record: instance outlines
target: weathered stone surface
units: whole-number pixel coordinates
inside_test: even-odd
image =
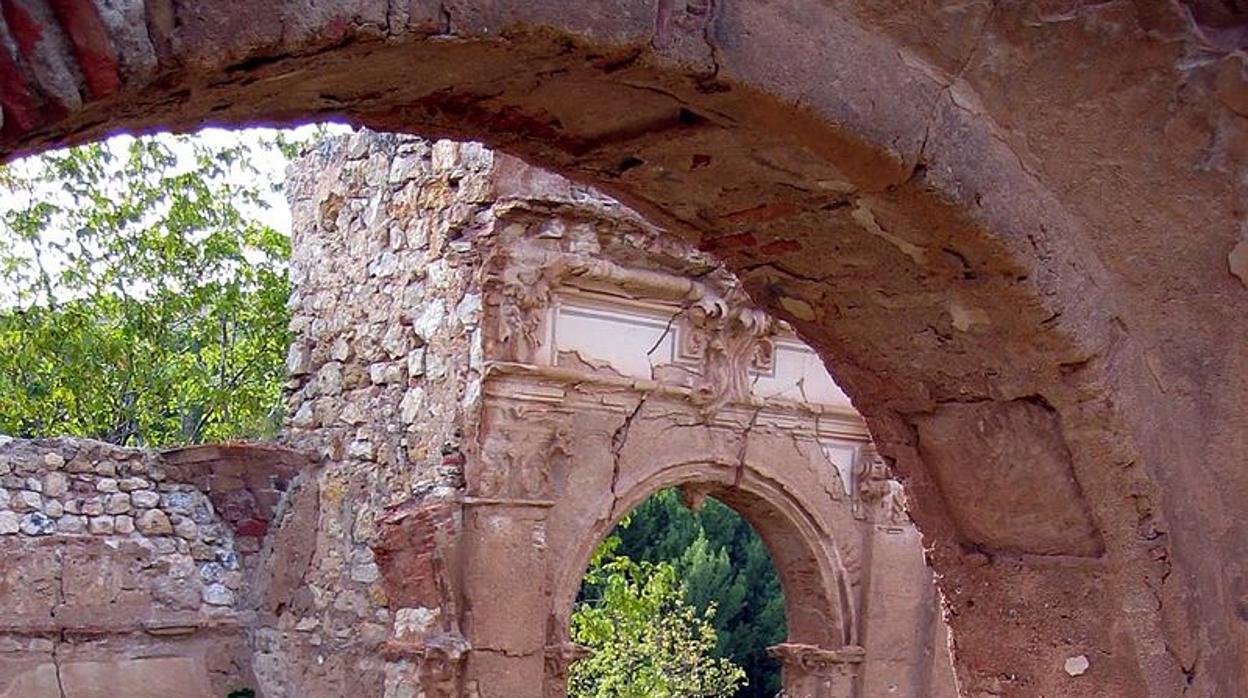
[[[45,668],[54,651],[60,666],[60,685],[53,671],[54,694],[113,697],[123,690],[134,694],[221,696],[253,684],[243,633],[247,612],[241,597],[255,564],[250,556],[241,556],[229,523],[216,516],[206,494],[187,482],[202,482],[210,491],[218,472],[252,479],[258,493],[273,493],[279,473],[289,477],[307,462],[275,447],[227,446],[205,456],[202,450],[157,454],[75,439],[36,440],[0,439],[0,461],[39,486],[41,491],[20,490],[39,497],[40,511],[29,507],[34,497],[21,498],[23,512],[0,508],[0,618],[0,697],[37,695],[46,685]],[[200,578],[190,548],[212,559],[223,572],[212,580]],[[274,496],[246,512],[249,517],[273,516]],[[128,511],[135,496],[146,505],[141,531]],[[119,491],[97,494],[100,479],[116,479]]]
[[[154,657],[150,658],[97,662],[66,662],[59,667],[59,683],[64,697],[77,696],[84,698],[112,698],[123,695],[157,695],[172,698],[215,698],[216,694],[209,684],[206,665],[188,658],[176,657]]]
[[[986,551],[1059,555],[1099,556],[1104,549],[1088,511],[1088,506],[1072,468],[1070,451],[1055,413],[1049,407],[1027,399],[1001,403],[943,404],[931,415],[916,420],[919,450],[929,466],[966,542]]]
[[[571,653],[562,651],[571,607],[591,548],[628,509],[665,484],[698,483],[754,520],[771,545],[793,608],[790,638],[817,646],[844,647],[894,625],[893,653],[878,682],[919,695],[950,695],[951,668],[923,672],[927,653],[944,647],[928,577],[898,489],[885,470],[856,471],[855,456],[866,447],[866,430],[812,353],[750,303],[728,275],[691,248],[666,241],[636,216],[605,197],[472,146],[360,133],[323,145],[292,171],[290,190],[297,240],[292,271],[301,289],[293,323],[309,359],[305,376],[292,382],[290,440],[322,451],[329,464],[319,477],[321,538],[317,557],[276,573],[311,587],[311,599],[283,578],[271,606],[308,609],[273,622],[286,640],[265,654],[265,689],[339,693],[349,677],[332,671],[315,680],[299,669],[319,660],[307,649],[335,636],[344,662],[369,667],[370,650],[357,643],[359,618],[384,615],[392,627],[383,656],[393,660],[377,677],[387,692],[495,696],[560,694]],[[880,562],[879,608],[894,603],[886,580],[903,573],[914,613],[864,615],[865,558],[877,537],[909,532],[894,554],[912,567]],[[400,184],[376,191],[370,172],[402,159]],[[385,220],[402,221],[413,232],[399,245],[376,232]],[[290,541],[307,512],[280,523],[277,535]],[[404,672],[401,658],[411,656],[436,669]],[[346,307],[357,319],[348,325],[331,320]],[[405,363],[406,381],[389,380],[386,374]],[[454,243],[456,237],[481,237],[476,247]],[[688,268],[701,269],[699,282],[683,278]],[[221,571],[208,565],[200,573],[216,580]],[[833,532],[813,538],[798,529]],[[577,326],[591,316],[600,326]]]
[[[981,583],[997,590],[1016,586],[1039,568],[976,563],[912,439],[910,420],[947,401],[1008,401],[1040,394],[1060,416],[1075,472],[1104,542],[1108,578],[1088,569],[1071,569],[1053,606],[1010,606],[1012,599],[988,597],[954,615],[963,684],[970,691],[1063,695],[1230,694],[1247,683],[1240,651],[1248,631],[1233,609],[1245,574],[1226,562],[1248,556],[1248,540],[1236,526],[1248,477],[1243,468],[1248,359],[1230,343],[1248,333],[1243,283],[1226,270],[1242,219],[1245,139],[1242,7],[1224,2],[931,5],[888,2],[550,3],[282,2],[261,8],[235,2],[84,4],[23,1],[6,3],[2,144],[15,151],[132,128],[285,120],[330,112],[383,127],[479,137],[603,185],[741,270],[754,297],[798,328],[833,366],[906,482],[947,596]],[[1002,646],[1064,642],[1083,613],[1122,634],[1100,648],[1093,681],[1072,681],[1045,652],[1004,664]],[[1093,580],[1114,589],[1107,599],[1150,598],[1150,604],[1087,606]],[[1011,643],[1003,642],[995,610],[1012,609]],[[879,231],[853,216],[865,202]],[[447,230],[411,236],[444,244]],[[471,160],[437,160],[467,170]],[[318,221],[337,224],[328,205]],[[379,168],[368,181],[389,181]]]

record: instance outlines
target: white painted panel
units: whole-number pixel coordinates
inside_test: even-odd
[[[554,342],[557,352],[576,351],[586,361],[608,363],[615,370],[624,375],[647,379],[651,378],[651,364],[670,363],[673,350],[673,332],[665,332],[669,326],[665,318],[613,309],[608,310],[562,304],[556,314],[554,330]]]
[[[836,467],[840,475],[842,482],[848,491],[852,492],[856,484],[852,482],[853,467],[857,457],[857,445],[852,443],[829,441],[821,445],[826,456]]]
[[[804,402],[829,405],[850,406],[849,399],[835,383],[824,367],[818,355],[804,344],[793,340],[776,340],[774,375],[762,375],[752,376],[754,394],[760,397],[779,397]]]

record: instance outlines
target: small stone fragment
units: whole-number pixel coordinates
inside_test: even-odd
[[[142,478],[136,477],[128,477],[119,481],[118,486],[122,492],[134,492],[140,490],[146,490],[151,488],[151,483]]]
[[[311,357],[310,352],[306,346],[300,342],[294,342],[289,349],[286,363],[288,374],[293,377],[305,375],[310,372],[311,364]]]
[[[46,496],[51,497],[61,497],[66,493],[68,482],[65,474],[58,471],[54,471],[46,474],[43,480],[43,491]]]
[[[219,583],[206,585],[203,589],[202,596],[204,602],[211,605],[220,606],[228,606],[234,604],[234,594],[225,586]]]
[[[408,424],[414,423],[423,406],[424,400],[424,391],[421,387],[418,386],[409,388],[400,403],[400,419],[403,423]]]
[[[148,509],[156,507],[160,501],[160,495],[152,490],[138,490],[130,493],[129,498],[134,507],[139,508]]]
[[[23,490],[15,493],[11,498],[10,506],[15,511],[21,512],[42,510],[43,506],[43,500],[40,494],[31,491]]]
[[[1064,668],[1067,674],[1073,677],[1082,675],[1087,671],[1090,665],[1088,658],[1084,655],[1071,656],[1065,661]]]
[[[156,509],[149,509],[140,514],[136,520],[136,526],[139,531],[145,535],[170,535],[173,531],[173,527],[168,517],[163,511]]]
[[[363,583],[371,583],[377,581],[381,575],[378,566],[373,562],[354,566],[351,571],[351,580]]]
[[[114,518],[114,529],[117,534],[129,534],[135,531],[135,525],[134,518],[129,515],[119,515]]]
[[[55,521],[43,513],[35,511],[28,514],[22,518],[20,525],[20,530],[23,534],[33,536],[48,535],[55,531]]]
[[[88,526],[89,533],[100,535],[106,535],[114,533],[114,518],[111,516],[94,516],[89,519]]]
[[[188,515],[192,514],[195,504],[195,498],[193,494],[183,491],[175,491],[166,493],[161,496],[160,503],[163,508],[170,512]]]
[[[58,470],[65,466],[66,461],[63,456],[58,453],[52,452],[45,454],[43,460],[44,466],[50,470]]]
[[[193,540],[197,538],[198,532],[198,526],[191,518],[182,516],[175,516],[173,519],[173,531],[176,536],[188,540]]]
[[[131,511],[131,496],[124,493],[115,493],[108,496],[105,503],[105,513],[112,515],[123,514]]]
[[[17,533],[20,529],[20,518],[17,513],[10,511],[0,511],[0,535],[8,535]]]
[[[73,534],[77,534],[84,533],[87,529],[87,518],[77,515],[64,515],[56,523],[56,529],[58,533]]]

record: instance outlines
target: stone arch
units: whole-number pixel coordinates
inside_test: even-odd
[[[1232,598],[1239,581],[1210,561],[1243,554],[1242,536],[1220,533],[1215,553],[1202,540],[1222,513],[1185,490],[1221,502],[1222,479],[1200,477],[1208,462],[1243,462],[1233,430],[1212,429],[1199,456],[1179,435],[1159,435],[1153,410],[1169,385],[1193,398],[1164,409],[1175,422],[1195,425],[1211,413],[1242,419],[1243,357],[1219,358],[1215,368],[1195,368],[1222,331],[1243,326],[1221,294],[1243,292],[1225,272],[1199,295],[1218,332],[1147,314],[1161,299],[1138,290],[1171,258],[1148,240],[1156,264],[1119,263],[1111,274],[1089,250],[1121,253],[1088,232],[1142,226],[1127,196],[1157,209],[1159,239],[1173,227],[1202,227],[1220,265],[1238,233],[1212,217],[1234,218],[1235,194],[1208,173],[1242,142],[1233,112],[1245,92],[1232,56],[1192,66],[1183,52],[1205,46],[1207,28],[1181,4],[1148,11],[1115,6],[1077,23],[1032,14],[1032,9],[973,7],[909,21],[898,11],[793,0],[785,3],[497,3],[286,2],[248,13],[235,2],[92,4],[5,1],[1,148],[8,155],[115,131],[340,116],[381,128],[475,136],[605,187],[660,223],[726,259],[764,306],[795,323],[851,393],[909,488],[951,611],[965,688],[1071,694],[1061,657],[1099,647],[1098,692],[1176,694],[1190,679],[1205,687],[1240,685],[1243,632],[1217,599]],[[1040,67],[1086,50],[1086,64],[1108,66],[1112,76],[1157,75],[1156,105],[1187,89],[1207,99],[1184,115],[1213,145],[1181,153],[1182,178],[1221,192],[1171,214],[1148,202],[1155,158],[1132,164],[1127,195],[1108,213],[1095,213],[1099,192],[1078,193],[1086,173],[1047,157],[1057,174],[1035,167],[1025,142],[1029,124],[1045,142],[1080,133],[1082,120],[1064,127],[1043,93],[1004,87],[999,75],[1016,68],[1048,86]],[[1010,461],[1032,451],[1047,465],[1018,489],[1038,492],[1021,518],[958,476],[958,463],[981,462],[994,484],[1011,486]],[[1172,116],[1160,105],[1144,112],[1123,134],[1157,134],[1170,127]],[[1020,608],[998,589],[1061,589],[1047,602]],[[1202,278],[1207,254],[1191,253],[1167,279]],[[960,444],[941,436],[982,423],[990,428],[984,439]],[[1041,113],[1012,133],[1010,110]],[[1051,24],[1105,35],[1027,32]],[[1054,534],[1045,521],[1073,522],[1073,539]],[[1015,642],[1002,649],[999,626],[1006,618]],[[1158,494],[1155,480],[1180,484],[1173,496]],[[1186,629],[1189,612],[1203,630],[1201,639]],[[984,55],[987,39],[1012,50]],[[1097,90],[1090,81],[1069,92],[1082,96]],[[1216,671],[1197,674],[1196,657]]]
[[[556,567],[554,623],[566,630],[572,607],[593,550],[627,514],[656,492],[671,487],[680,487],[692,498],[714,497],[739,513],[763,540],[780,576],[789,626],[789,641],[832,649],[857,644],[856,610],[837,542],[852,539],[851,531],[833,532],[806,510],[810,504],[765,478],[755,476],[736,483],[732,475],[738,466],[733,463],[711,463],[695,460],[665,464],[615,499],[608,498],[600,502],[602,515],[583,533],[584,544]]]

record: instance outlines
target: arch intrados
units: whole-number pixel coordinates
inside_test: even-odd
[[[734,483],[733,470],[721,466],[708,476],[706,461],[690,461],[661,468],[653,475],[638,482],[615,498],[600,498],[596,511],[611,511],[610,515],[596,520],[559,568],[554,597],[555,622],[565,633],[573,607],[594,550],[627,515],[654,493],[673,487],[690,486],[728,506],[744,518],[762,540],[779,575],[784,600],[789,641],[829,648],[841,647],[856,640],[853,613],[844,569],[831,531],[825,530],[794,496],[760,478],[746,478]],[[832,541],[832,546],[819,546],[820,541]]]

